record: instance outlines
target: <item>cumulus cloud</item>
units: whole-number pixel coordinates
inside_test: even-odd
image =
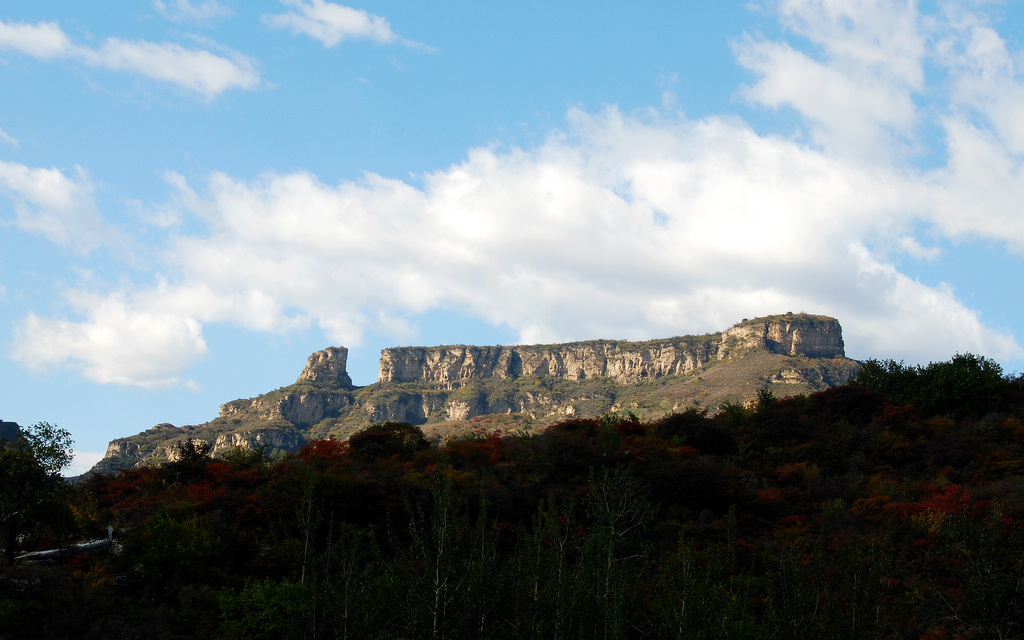
[[[909,97],[922,86],[919,20],[908,2],[850,2],[794,1],[779,4],[783,21],[799,36],[821,45],[821,60],[797,54],[833,76],[837,87],[862,87],[866,99],[839,106],[868,141],[848,140],[840,122],[802,84],[773,84],[797,67],[782,52],[788,43],[750,41],[739,48],[765,62],[753,87],[797,109],[817,136],[812,141],[762,135],[736,117],[693,119],[671,112],[569,111],[566,127],[533,148],[475,148],[460,163],[404,181],[367,173],[361,180],[326,185],[310,172],[270,173],[249,179],[215,172],[197,183],[172,173],[166,177],[175,194],[167,206],[199,223],[172,227],[162,264],[163,279],[152,286],[87,298],[79,320],[48,320],[31,315],[19,328],[21,360],[51,367],[76,362],[92,379],[135,384],[171,384],[204,351],[202,325],[221,322],[272,333],[317,326],[333,343],[356,347],[369,330],[407,336],[420,313],[445,308],[513,329],[523,343],[603,337],[640,339],[723,329],[741,318],[788,311],[824,313],[841,319],[852,357],[895,357],[918,363],[947,358],[956,351],[970,351],[1001,359],[1021,358],[1024,352],[1015,337],[991,327],[947,285],[928,286],[897,270],[892,252],[913,260],[936,260],[935,240],[984,235],[1024,249],[1024,227],[1014,206],[1024,199],[1024,171],[1004,128],[970,119],[955,100],[936,123],[947,131],[948,164],[924,171],[901,160],[893,136],[909,136],[919,115]],[[108,337],[121,332],[140,336],[115,349]],[[877,105],[888,102],[909,107],[893,115]],[[146,354],[144,371],[130,355],[136,348]]]
[[[0,20],[0,49],[13,50],[34,57],[42,59],[65,57],[71,55],[76,48],[56,23],[49,23],[29,24],[20,22],[8,23]]]
[[[1020,56],[1009,51],[1006,42],[995,29],[980,16],[959,12],[949,7],[950,19],[937,30],[937,54],[949,70],[953,86],[953,101],[964,113],[980,116],[996,133],[1001,143],[1013,154],[1024,154],[1024,125],[1018,115],[1024,102],[1024,85],[1021,81]]]
[[[105,452],[96,452],[75,450],[73,459],[69,466],[62,470],[63,477],[74,477],[82,475],[86,473],[105,456]]]
[[[0,127],[0,139],[9,144],[15,147],[20,146],[20,142],[15,138],[10,135]]]
[[[77,294],[72,301],[88,318],[82,322],[48,319],[31,314],[18,326],[15,337],[13,359],[30,369],[41,371],[58,366],[69,366],[79,369],[86,378],[101,383],[112,383],[150,388],[165,388],[181,383],[181,379],[169,372],[179,372],[186,369],[207,352],[200,323],[188,317],[136,308],[117,295],[101,299]]]
[[[812,53],[805,52],[788,43],[746,37],[733,44],[738,62],[759,75],[758,82],[742,91],[749,100],[771,108],[790,107],[798,111],[810,127],[813,141],[831,153],[862,160],[873,160],[898,152],[901,142],[911,135],[917,119],[913,95],[924,86],[925,38],[918,25],[916,3],[906,0],[784,0],[778,4],[779,19],[783,25],[812,45]]]
[[[160,0],[153,0],[152,5],[157,12],[167,19],[177,22],[191,22],[204,23],[214,19],[232,15],[230,9],[217,0],[206,0],[199,4],[193,4],[188,0],[175,0],[168,2]]]
[[[320,42],[327,48],[335,47],[344,40],[369,40],[384,44],[398,42],[406,46],[431,50],[431,47],[399,37],[392,29],[386,18],[369,13],[364,10],[322,0],[281,0],[283,4],[294,9],[281,14],[263,16],[265,23],[272,28],[287,29],[297,34],[302,33]]]
[[[740,318],[784,310],[810,310],[842,317],[866,352],[901,353],[914,359],[955,347],[1008,356],[1020,353],[1013,339],[990,330],[947,289],[921,286],[871,257],[862,242],[879,235],[908,238],[928,197],[914,177],[842,163],[791,141],[762,137],[737,121],[644,120],[609,109],[598,115],[571,112],[572,129],[534,150],[475,149],[463,163],[423,177],[423,189],[370,174],[362,181],[326,186],[308,174],[269,175],[249,182],[215,174],[202,197],[211,234],[180,238],[175,251],[183,311],[194,305],[209,310],[209,320],[228,320],[256,328],[279,329],[294,323],[316,323],[337,341],[352,345],[374,322],[370,309],[400,317],[439,307],[452,307],[515,329],[524,342],[608,336],[640,338],[722,328]],[[926,315],[947,328],[948,343],[923,342],[914,321]],[[871,332],[871,326],[885,326],[884,338]]]
[[[92,196],[93,188],[85,171],[77,166],[72,177],[55,168],[32,168],[16,163],[0,161],[0,193],[4,193],[13,201],[15,216],[13,224],[21,230],[39,235],[58,245],[69,247],[80,253],[86,253],[98,246],[109,233],[95,207]]]
[[[98,48],[74,45],[56,22],[33,24],[0,22],[0,49],[8,49],[40,59],[60,58],[77,60],[91,66],[134,73],[159,81],[171,83],[198,94],[209,101],[228,89],[253,89],[260,85],[261,79],[255,64],[250,58],[236,52],[226,51],[218,54],[202,49],[190,49],[174,43],[157,43],[145,41],[128,41],[110,37]]]
[[[946,235],[955,238],[967,238],[980,237],[1004,242],[1010,249],[1018,253],[1024,253],[1024,219],[1020,214],[1019,204],[1024,196],[1024,163],[1021,156],[1012,154],[1007,148],[1004,138],[1000,138],[993,130],[980,128],[963,117],[950,117],[944,121],[949,159],[944,167],[934,170],[929,176],[932,219]]]

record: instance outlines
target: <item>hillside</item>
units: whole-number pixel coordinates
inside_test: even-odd
[[[136,435],[111,441],[105,456],[92,470],[100,472],[160,462],[175,457],[175,445],[186,438],[210,443],[214,454],[242,447],[296,452],[308,439],[344,438],[372,424],[397,420],[421,426],[431,440],[479,431],[536,431],[567,417],[591,417],[613,412],[631,412],[648,420],[694,407],[716,410],[724,403],[747,403],[765,386],[777,397],[807,394],[846,382],[860,365],[846,357],[841,326],[834,318],[805,314],[786,314],[743,321],[719,333],[638,342],[602,340],[550,345],[401,347],[382,351],[379,382],[363,387],[354,387],[347,372],[347,349],[335,346],[312,354],[295,384],[248,399],[235,400],[221,405],[220,416],[204,424],[179,427],[163,423]]]
[[[1024,377],[1006,377],[994,361],[959,353],[949,361],[916,368],[889,360],[863,362],[855,383],[783,400],[762,392],[750,406],[730,405],[715,415],[696,408],[647,422],[621,415],[564,419],[534,434],[466,435],[431,444],[417,426],[401,423],[375,424],[346,440],[317,440],[278,460],[259,450],[234,449],[217,460],[192,447],[177,462],[93,475],[37,504],[15,540],[19,554],[0,569],[0,638],[495,638],[725,638],[920,639],[1021,638],[1024,627]],[[101,543],[85,554],[81,540]]]

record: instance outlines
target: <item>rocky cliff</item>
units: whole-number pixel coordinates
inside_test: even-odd
[[[21,434],[19,425],[15,422],[10,422],[0,421],[0,440],[7,440],[11,442],[17,441]]]
[[[778,397],[814,392],[847,381],[860,365],[845,357],[841,326],[834,318],[801,314],[788,314],[743,321],[719,333],[639,342],[600,340],[555,345],[402,347],[382,351],[379,382],[360,388],[353,387],[346,369],[348,349],[334,346],[312,354],[295,384],[252,398],[223,403],[219,417],[205,424],[178,428],[167,423],[110,443],[106,457],[93,469],[100,472],[174,459],[177,443],[188,437],[210,443],[215,454],[237,447],[265,447],[271,450],[296,451],[308,438],[345,437],[367,425],[391,420],[423,425],[425,432],[438,438],[476,428],[537,429],[567,417],[587,417],[620,410],[636,411],[648,419],[693,406],[715,409],[723,402],[743,402],[755,397],[758,389],[767,386]]]
[[[717,360],[722,360],[740,350],[759,349],[782,355],[831,358],[845,356],[841,327],[836,319],[822,316],[788,314],[783,316],[744,321],[721,333],[638,342],[600,340],[552,345],[476,347],[472,346],[406,347],[382,350],[379,382],[405,383],[424,382],[454,387],[473,379],[492,378],[504,379],[525,376],[548,376],[578,381],[591,378],[609,378],[621,385],[688,373]]]
[[[719,344],[719,357],[738,348],[759,348],[773,353],[792,356],[803,356],[815,358],[832,358],[845,356],[845,347],[839,322],[834,318],[804,314],[786,314],[783,315],[744,321],[722,332]]]
[[[306,366],[297,380],[297,384],[307,383],[324,386],[335,386],[348,389],[352,389],[352,381],[347,372],[347,363],[348,349],[344,347],[331,347],[314,353],[308,358]]]

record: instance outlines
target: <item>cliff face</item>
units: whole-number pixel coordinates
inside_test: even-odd
[[[189,437],[210,444],[214,454],[237,447],[297,451],[308,438],[345,437],[367,425],[388,421],[404,421],[423,426],[434,437],[444,437],[469,424],[500,424],[506,429],[533,430],[567,417],[589,417],[620,410],[634,410],[649,419],[690,407],[715,409],[723,402],[744,402],[754,397],[759,388],[767,386],[779,397],[817,391],[847,381],[860,365],[845,358],[841,327],[833,317],[788,314],[744,321],[720,333],[638,342],[599,340],[556,345],[404,347],[382,351],[379,383],[354,389],[346,369],[348,350],[335,346],[312,354],[295,384],[252,398],[231,401],[220,406],[220,416],[205,424],[178,428],[164,423],[139,434],[112,441],[104,458],[93,470],[99,472],[175,459],[177,443]],[[661,379],[658,384],[639,384]]]
[[[627,384],[653,378],[690,372],[708,362],[714,356],[710,343],[687,344],[681,339],[640,343],[601,341],[544,346],[480,347],[457,346],[392,348],[382,351],[379,381],[396,383],[425,382],[454,386],[473,379],[490,378],[517,378],[523,376],[548,376],[578,381],[598,377],[610,377],[620,384]]]
[[[297,380],[297,384],[305,383],[319,385],[335,385],[348,389],[352,389],[352,382],[350,377],[347,373],[347,363],[348,349],[344,347],[331,347],[314,353],[308,358],[306,366]]]
[[[836,319],[823,316],[813,316],[805,314],[788,315],[742,322],[721,333],[720,349],[727,351],[731,348],[758,348],[782,355],[814,357],[845,357],[845,349],[841,326]]]
[[[257,398],[233,401],[220,406],[220,416],[227,419],[240,418],[255,418],[261,420],[283,420],[299,426],[310,426],[352,404],[351,394],[328,390],[302,388],[290,392],[266,394]]]
[[[7,440],[11,442],[17,441],[21,434],[19,425],[14,422],[10,422],[0,421],[0,440]]]
[[[474,379],[499,378],[542,375],[573,380],[607,377],[622,385],[691,372],[715,360],[721,360],[742,349],[761,349],[781,355],[815,357],[843,357],[845,352],[840,325],[836,319],[820,316],[788,315],[742,322],[721,333],[641,342],[610,341],[602,340],[555,345],[477,347],[469,346],[410,347],[385,349],[381,355],[379,382],[405,383],[426,382],[453,387]]]
[[[190,427],[181,428],[165,423],[156,426],[137,436],[117,439],[110,442],[103,458],[92,468],[91,472],[106,473],[121,469],[177,460],[179,456],[177,444],[189,437],[197,442],[211,444],[210,454],[215,455],[237,448],[253,449],[263,447],[272,450],[297,451],[305,443],[305,439],[297,428],[252,428],[226,433],[216,433],[214,428]]]

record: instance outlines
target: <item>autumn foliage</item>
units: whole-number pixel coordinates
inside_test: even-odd
[[[89,478],[78,486],[84,527],[115,526],[123,551],[94,561],[76,560],[77,581],[89,583],[89,594],[121,598],[141,610],[194,616],[189,635],[237,638],[944,638],[1023,637],[1024,625],[1024,397],[1019,379],[1008,378],[982,358],[958,356],[948,366],[912,370],[894,363],[870,363],[860,382],[804,397],[776,399],[764,393],[753,407],[729,406],[715,414],[694,408],[646,423],[631,415],[567,420],[538,434],[492,432],[430,444],[417,427],[400,422],[377,425],[345,441],[312,441],[295,455],[273,460],[257,451],[236,451],[220,460],[201,455],[166,465]],[[74,606],[52,620],[55,630],[72,623]],[[114,638],[116,623],[91,625]]]

